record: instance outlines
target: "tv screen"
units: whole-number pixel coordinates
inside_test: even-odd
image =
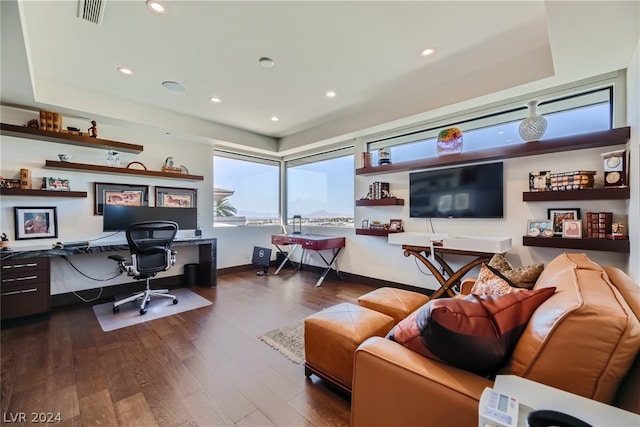
[[[143,207],[129,206],[107,205],[105,203],[103,211],[103,231],[124,231],[130,223],[144,221],[153,221],[164,220],[175,221],[178,225],[180,230],[197,229],[197,208],[178,208],[156,207]]]
[[[410,173],[410,217],[419,218],[503,218],[504,201],[503,168],[503,162],[457,167]]]

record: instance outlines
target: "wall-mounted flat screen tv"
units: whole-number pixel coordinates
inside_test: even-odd
[[[504,218],[504,197],[503,166],[502,162],[455,167],[410,173],[410,217],[419,218]]]

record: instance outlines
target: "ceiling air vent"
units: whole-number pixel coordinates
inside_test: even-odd
[[[78,0],[78,17],[87,21],[91,22],[95,24],[101,25],[103,17],[106,0]]]

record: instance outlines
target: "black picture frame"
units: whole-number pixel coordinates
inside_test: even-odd
[[[57,207],[14,207],[15,240],[54,238],[58,238],[58,232]]]
[[[548,214],[547,218],[551,220],[553,225],[554,235],[559,236],[563,236],[563,220],[580,220],[580,208],[548,208],[547,210]]]
[[[95,182],[95,192],[94,215],[102,215],[105,204],[129,206],[148,206],[149,185],[136,185],[108,183],[101,183]]]
[[[193,188],[169,187],[165,187],[155,186],[155,201],[156,207],[197,208],[197,189]]]

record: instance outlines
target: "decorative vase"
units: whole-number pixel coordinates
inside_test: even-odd
[[[437,153],[439,156],[443,155],[454,154],[462,152],[462,147],[463,141],[462,132],[457,128],[449,128],[439,132],[437,139]]]
[[[528,111],[528,117],[521,122],[519,126],[519,133],[523,140],[527,142],[536,141],[540,140],[546,131],[547,127],[547,122],[546,118],[537,115],[537,110],[538,101],[534,100],[527,103]]]

